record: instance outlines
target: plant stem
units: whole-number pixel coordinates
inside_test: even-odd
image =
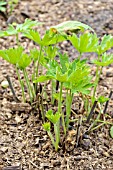
[[[82,53],[80,51],[78,58],[80,61],[82,54]]]
[[[61,110],[62,102],[62,91],[63,83],[61,81],[60,86],[60,91],[59,95],[58,108],[58,112],[61,113],[62,108]]]
[[[35,78],[36,66],[36,62],[34,60],[33,65],[34,65],[33,68],[32,81],[34,81],[36,77]]]
[[[101,120],[97,120],[95,121],[100,122],[106,124],[113,125],[113,123],[106,121]]]
[[[96,90],[99,82],[100,76],[102,72],[102,67],[103,69],[102,65],[99,72],[99,66],[97,66],[96,73],[95,84],[93,94],[93,99],[95,96]],[[98,55],[98,62],[100,59],[100,55]]]
[[[61,112],[62,108],[61,110],[62,102],[62,89],[63,83],[61,82],[60,86],[60,90],[58,104],[58,112],[61,113]],[[59,136],[59,141],[60,139],[60,118],[59,121],[57,123],[58,132]],[[62,123],[63,123],[63,122],[62,121]]]
[[[90,131],[97,130],[95,129],[99,128],[105,124],[104,121],[103,123],[97,126],[90,130]]]
[[[42,53],[42,49],[43,47],[41,45],[40,50],[40,51],[37,63],[35,75],[35,78],[37,78],[39,73],[39,68],[40,58]],[[38,83],[35,83],[35,93],[37,88]]]
[[[48,134],[51,140],[54,147],[55,147],[55,143],[52,133],[49,131],[47,131]]]
[[[20,46],[19,37],[18,33],[17,35],[16,33],[16,41],[18,46]]]
[[[77,122],[79,120],[77,119],[72,119],[74,120],[69,120],[69,122]],[[81,119],[84,121],[86,121],[86,118],[83,118],[85,119]]]
[[[43,122],[45,122],[45,117],[44,110],[43,101],[43,97],[41,93],[39,97],[40,98],[39,101],[40,99],[39,104],[40,102],[40,107],[42,118]]]
[[[41,45],[40,50],[38,61],[37,66],[36,76],[38,76],[39,67],[40,59],[42,53],[43,45],[42,47]]]
[[[24,68],[23,72],[24,76],[27,86],[29,94],[30,100],[31,104],[33,99],[33,94],[30,83],[28,77],[26,70]]]
[[[16,72],[18,77],[18,81],[19,80],[22,92],[22,96],[24,104],[26,102],[24,90],[24,84],[20,77],[20,74],[18,68],[16,66]]]
[[[51,95],[51,101],[53,105],[54,103],[54,99],[53,95],[56,89],[56,87],[55,89],[56,85],[55,80],[50,81],[52,82],[52,86]]]
[[[58,105],[58,112],[61,113],[62,123],[63,128],[65,136],[66,134],[66,129],[65,124],[64,113],[62,111],[62,92],[63,82],[61,82],[60,85],[60,91]]]
[[[61,113],[61,108],[62,102],[61,104],[62,96],[62,82],[60,85],[60,90],[58,104],[58,112]],[[58,132],[59,136],[59,141],[60,139],[60,118],[59,121],[57,123]]]
[[[84,103],[84,107],[87,114],[90,112],[91,106],[88,98],[87,95],[82,95],[82,98]]]
[[[59,131],[57,125],[58,124],[54,124],[54,129],[56,142],[55,143],[55,148],[56,152],[58,149],[58,145],[60,140],[59,137]]]
[[[71,112],[72,96],[71,91],[72,90],[68,90],[67,88],[66,99],[66,130],[68,130],[70,120],[69,122],[69,120]]]
[[[25,69],[26,76],[29,83],[30,88],[33,98],[33,100],[36,96],[34,88],[34,86],[32,86],[29,80],[27,71]]]
[[[46,88],[47,84],[45,83],[42,89],[42,97],[47,101],[48,100],[47,89]]]
[[[102,110],[103,109],[101,109],[96,119],[93,123],[93,127],[95,127],[97,124],[98,119],[99,120],[102,113],[103,113]]]

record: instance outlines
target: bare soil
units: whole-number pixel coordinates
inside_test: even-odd
[[[65,140],[64,145],[60,147],[58,152],[55,152],[50,140],[45,132],[42,127],[42,122],[39,118],[38,110],[37,108],[37,112],[34,112],[29,104],[17,103],[15,102],[12,94],[10,88],[4,89],[0,86],[0,170],[20,170],[18,169],[27,170],[58,170],[56,169],[65,170],[113,170],[113,140],[109,134],[110,125],[105,125],[99,128],[88,135],[88,139],[82,139],[80,145],[76,149],[76,138],[74,130],[70,130],[67,138],[71,140]],[[40,21],[45,22],[45,25],[42,27],[38,27],[42,35],[48,27],[52,25],[55,25],[67,20],[77,20],[85,23],[92,27],[96,32],[100,36],[107,34],[113,34],[113,5],[112,0],[104,1],[106,0],[83,0],[58,0],[24,0],[19,2],[19,3],[12,13],[12,16],[8,16],[4,17],[1,13],[0,18],[0,29],[4,29],[7,27],[7,23],[12,23],[12,18],[18,22],[18,23],[22,23],[26,17]],[[100,94],[108,97],[111,90],[113,90],[113,64],[108,67],[103,69],[103,72],[99,83],[98,94]],[[21,101],[21,92],[17,77],[13,66],[8,64],[0,58],[0,83],[6,79],[6,75],[9,75],[14,86],[16,94]],[[16,44],[15,37],[6,37],[0,39],[0,49],[12,47]],[[68,44],[62,43],[61,47],[64,51],[69,52],[70,57],[76,57],[76,53],[73,49],[73,47]],[[33,42],[29,42],[29,41],[20,37],[20,40],[26,51],[34,46]],[[111,120],[109,121],[113,121],[113,96],[110,101],[109,106],[107,112]],[[92,56],[88,56],[91,61],[94,56],[92,53]],[[91,71],[95,73],[95,67],[93,67]],[[82,113],[79,113],[80,107],[78,107],[78,115]],[[84,126],[82,128],[84,131]]]

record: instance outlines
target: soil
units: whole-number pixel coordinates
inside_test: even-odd
[[[21,92],[17,77],[13,66],[4,61],[0,57],[0,137],[0,170],[42,170],[46,169],[57,170],[57,169],[64,170],[105,170],[103,169],[112,170],[113,168],[113,140],[109,134],[110,125],[105,125],[90,133],[86,138],[82,139],[78,147],[76,147],[76,138],[74,129],[70,130],[67,139],[62,147],[60,145],[59,151],[55,152],[50,140],[45,132],[42,127],[42,123],[39,118],[39,114],[33,112],[31,106],[27,103],[28,104],[19,103],[15,102],[12,94],[10,88],[4,89],[1,86],[2,81],[6,80],[6,76],[9,75],[14,87],[17,96],[21,101]],[[105,1],[105,0],[83,0],[39,0],[41,1],[34,0],[23,0],[16,6],[11,16],[4,17],[1,13],[0,18],[0,29],[4,29],[7,27],[7,23],[11,23],[15,19],[18,23],[22,23],[26,17],[40,21],[45,22],[45,26],[38,28],[43,35],[45,29],[49,28],[49,26],[58,24],[64,21],[69,20],[77,20],[85,23],[92,27],[96,32],[100,36],[107,34],[113,34],[113,5],[112,0]],[[108,67],[103,69],[102,75],[99,83],[98,94],[100,94],[108,97],[111,90],[113,90],[113,64]],[[14,37],[6,37],[4,38],[0,38],[0,48],[2,49],[12,47],[16,44]],[[69,52],[70,57],[74,57],[76,56],[75,52],[70,44],[62,43],[61,47],[64,51]],[[113,120],[113,97],[111,97],[108,108],[107,112],[110,118],[111,123]],[[20,37],[21,42],[24,47],[26,51],[34,45],[31,41],[29,41]],[[90,60],[95,57],[92,53],[92,56],[89,56]],[[93,67],[91,71],[95,73],[95,67]],[[83,124],[81,128],[84,128]],[[90,124],[87,125],[89,128]],[[80,114],[78,110],[78,115]]]

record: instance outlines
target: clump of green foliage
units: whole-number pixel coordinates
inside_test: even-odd
[[[107,123],[112,125],[110,132],[111,136],[113,136],[113,124],[100,119],[103,112],[102,107],[105,102],[110,99],[103,96],[97,96],[96,92],[100,77],[103,67],[107,66],[113,63],[113,54],[107,54],[107,50],[113,47],[113,36],[109,35],[104,35],[100,41],[93,29],[87,25],[77,21],[68,21],[52,27],[41,37],[38,31],[37,32],[33,27],[44,23],[28,20],[27,18],[23,24],[11,25],[4,31],[0,31],[0,37],[15,35],[17,42],[17,48],[11,48],[4,50],[0,50],[0,56],[7,61],[15,66],[16,71],[20,84],[22,91],[23,102],[26,102],[26,98],[24,92],[24,82],[25,80],[27,88],[29,95],[29,99],[32,104],[36,98],[37,94],[37,89],[40,83],[45,83],[41,95],[42,99],[44,96],[44,92],[47,96],[47,92],[45,87],[48,80],[51,84],[51,105],[54,105],[56,99],[58,105],[57,110],[54,114],[54,110],[44,110],[42,101],[40,104],[41,106],[41,111],[44,129],[46,130],[49,136],[56,151],[58,150],[60,141],[61,125],[63,128],[64,137],[68,132],[70,123],[71,109],[75,94],[77,93],[82,95],[84,99],[87,106],[86,107],[87,114],[89,114],[89,110],[91,110],[92,105],[96,100],[100,105],[100,111],[96,119],[93,123],[93,128],[98,127],[97,123],[102,121],[102,125]],[[58,47],[58,43],[65,41],[70,41],[75,48],[79,53],[78,57],[72,61],[70,61],[68,54],[62,54]],[[96,72],[95,81],[92,81],[91,69],[87,63],[88,58],[82,60],[82,55],[87,52],[91,53],[93,52],[97,54],[97,59],[91,62],[97,66]],[[34,49],[29,50],[29,54],[24,52],[24,49],[21,44],[19,40],[19,34],[23,34],[23,36],[35,42],[36,46]],[[26,68],[32,63],[33,72],[30,78]],[[87,98],[90,94],[90,96],[92,103],[88,105]],[[24,74],[24,81],[20,79],[20,71]],[[66,114],[65,115],[61,107],[65,106],[66,110]],[[54,133],[50,130],[52,125],[54,128]],[[59,88],[56,90],[57,83],[59,83]],[[93,93],[91,97],[91,90],[93,90]],[[40,47],[37,50],[37,44]],[[56,55],[60,58],[56,59]]]

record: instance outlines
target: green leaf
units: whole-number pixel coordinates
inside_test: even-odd
[[[47,132],[50,131],[50,122],[47,122],[42,125],[45,131],[46,130]]]
[[[82,68],[79,67],[72,72],[69,77],[67,81],[73,83],[77,83],[82,80],[87,76],[89,75],[89,70],[90,72],[89,67],[85,66],[87,67],[80,67]]]
[[[54,59],[58,52],[58,48],[54,46],[49,45],[51,46],[47,46],[45,49],[46,54],[46,58],[48,58],[50,60]]]
[[[66,82],[68,77],[68,72],[63,73],[65,74],[62,73],[60,68],[58,67],[57,66],[56,73],[56,79],[60,82]]]
[[[31,50],[30,49],[30,53],[31,59],[35,62],[39,59],[40,51],[38,49],[34,48]]]
[[[44,82],[55,78],[52,76],[46,75],[43,75],[39,76],[36,80],[32,81],[35,83],[40,82]]]
[[[0,7],[6,5],[8,3],[4,1],[1,1],[0,3]]]
[[[90,92],[90,88],[95,84],[91,83],[89,82],[91,81],[84,80],[82,81],[77,84],[73,84],[73,86],[71,88],[72,93],[76,93],[89,94]]]
[[[2,31],[0,31],[0,37],[6,36],[15,35],[21,32],[24,33],[26,33],[26,37],[28,34],[28,38],[33,39],[34,38],[37,43],[41,41],[40,38],[39,33],[32,30],[31,31],[32,27],[42,24],[41,22],[33,21],[29,19],[26,19],[24,23],[20,24],[16,24],[16,27],[14,27],[14,26],[10,24],[7,29],[8,30]],[[32,35],[29,35],[30,34]]]
[[[97,48],[98,43],[98,39],[96,34],[86,33],[82,35],[79,37],[78,38],[76,34],[72,34],[74,35],[68,37],[68,38],[71,42],[73,45],[79,52],[80,53],[82,54],[84,52],[95,52]]]
[[[23,70],[24,69],[28,66],[29,66],[31,62],[31,58],[26,54],[22,54],[17,64],[17,65],[19,68],[19,69]]]
[[[112,47],[113,47],[113,36],[111,35],[104,35],[102,38],[102,40],[100,44],[99,46],[98,44],[98,47],[96,51],[98,54],[99,55],[100,55],[108,50]]]
[[[98,102],[102,104],[109,100],[110,99],[103,96],[101,96],[97,99],[98,101]]]
[[[23,47],[20,46],[20,47],[14,49],[12,48],[5,50],[0,50],[0,56],[7,61],[12,64],[16,65],[20,59],[23,52]]]
[[[20,46],[16,48],[11,48],[7,50],[0,50],[0,56],[4,59],[10,63],[14,65],[17,65],[20,69],[24,69],[30,64],[31,60],[31,59],[27,54],[23,53],[23,47]]]
[[[63,73],[65,73],[67,70],[67,66],[66,66],[69,62],[69,56],[68,58],[67,54],[61,55],[63,54],[59,53],[60,63],[62,68],[61,68]]]
[[[31,29],[36,26],[44,24],[42,22],[34,21],[27,18],[26,20],[25,18],[25,22],[21,24],[17,24],[16,30],[19,32],[23,32],[27,30]]]
[[[108,55],[105,53],[104,53],[101,58],[101,61],[95,60],[94,59],[93,63],[99,66],[108,66],[113,63],[113,55],[112,54]]]
[[[56,60],[51,60],[48,64],[48,70],[46,74],[49,76],[53,76],[56,80],[56,71],[57,67],[61,67],[60,66]]]
[[[113,139],[113,126],[111,126],[110,130],[110,134]]]
[[[85,61],[79,61],[75,60],[70,64],[68,72],[68,77],[67,82],[64,82],[64,86],[68,89],[71,89],[72,93],[80,92],[82,93],[87,94],[91,91],[88,90],[94,85],[91,83],[92,77],[90,75],[90,69],[85,63]]]
[[[38,32],[34,30],[30,30],[32,29],[28,30],[28,31],[24,33],[24,36],[32,40],[38,44],[41,45],[42,44],[40,36]]]
[[[6,31],[3,31],[3,36],[5,36],[16,35],[18,33],[16,29],[15,29],[13,25],[9,25]]]
[[[48,30],[42,39],[42,45],[45,46],[56,44],[65,40],[66,40],[66,36],[65,38],[62,34],[51,34],[50,30],[49,32]]]
[[[70,40],[73,46],[80,52],[80,41],[76,34],[72,34],[74,35],[68,37],[68,40]]]
[[[13,3],[16,4],[20,1],[18,0],[9,0],[8,3],[8,4],[12,5]]]
[[[34,48],[35,49],[30,50],[30,56],[33,61],[36,62],[38,61],[39,63],[40,64],[44,66],[46,69],[47,67],[47,58],[45,57],[43,52],[42,51],[40,55],[40,51],[38,49]]]
[[[0,57],[1,57],[5,60],[9,62],[9,58],[7,54],[6,55],[5,50],[0,50]]]
[[[6,10],[6,8],[1,6],[0,7],[0,11],[5,12]]]
[[[61,93],[53,93],[54,100],[55,98],[58,102],[59,98],[59,94]],[[62,96],[61,100],[62,102],[64,98]]]
[[[5,12],[6,11],[6,7],[4,6],[8,3],[4,1],[1,1],[0,4],[0,10],[1,12]]]
[[[4,31],[0,31],[0,37],[4,37],[5,36]]]
[[[43,37],[42,39],[42,41],[38,32],[34,30],[28,30],[28,31],[24,33],[24,37],[25,36],[30,39],[37,43],[38,44],[43,46],[47,46],[58,43],[59,42],[61,42],[65,40],[65,38],[61,35],[51,35],[49,31],[46,32]]]
[[[57,33],[58,32],[62,32],[73,31],[71,32],[78,30],[85,31],[83,30],[87,30],[90,29],[88,30],[94,31],[92,28],[85,24],[77,21],[66,21],[62,23],[55,26],[53,26],[49,29],[52,31]]]
[[[53,124],[56,124],[59,120],[61,116],[61,114],[57,112],[56,112],[54,115],[52,110],[51,110],[50,110],[46,112],[46,116],[50,122],[51,121]]]

